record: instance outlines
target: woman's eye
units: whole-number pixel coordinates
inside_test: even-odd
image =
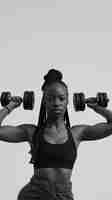
[[[60,100],[63,101],[66,99],[64,97],[60,97]]]
[[[54,101],[55,99],[55,97],[53,96],[48,96],[47,99],[49,101]],[[60,101],[64,101],[65,99],[65,97],[59,97]]]

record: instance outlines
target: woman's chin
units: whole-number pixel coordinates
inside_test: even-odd
[[[52,117],[50,118],[53,118],[63,116],[63,113],[60,111],[56,111],[58,110],[54,111],[51,111],[53,112],[48,115]]]

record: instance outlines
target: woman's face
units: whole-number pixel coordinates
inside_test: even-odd
[[[68,100],[68,92],[67,90],[62,84],[58,83],[54,83],[52,84],[46,88],[44,95],[44,100],[47,114],[49,115],[58,116],[64,116],[65,112],[67,108]]]

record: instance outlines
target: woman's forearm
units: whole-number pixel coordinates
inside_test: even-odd
[[[112,111],[106,108],[99,106],[95,106],[94,111],[99,114],[103,116],[108,122],[112,122]]]
[[[8,108],[7,110],[4,106],[4,108],[0,110],[0,126],[1,124],[4,119],[9,113],[8,112]]]
[[[7,115],[15,108],[15,104],[12,102],[10,102],[7,106],[0,110],[0,126],[2,122]]]

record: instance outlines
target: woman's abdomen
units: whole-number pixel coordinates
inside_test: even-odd
[[[71,175],[72,171],[70,169],[56,168],[39,168],[41,169],[34,168],[34,174],[37,176],[48,178],[50,181],[58,183],[65,183],[70,181],[71,177]]]

